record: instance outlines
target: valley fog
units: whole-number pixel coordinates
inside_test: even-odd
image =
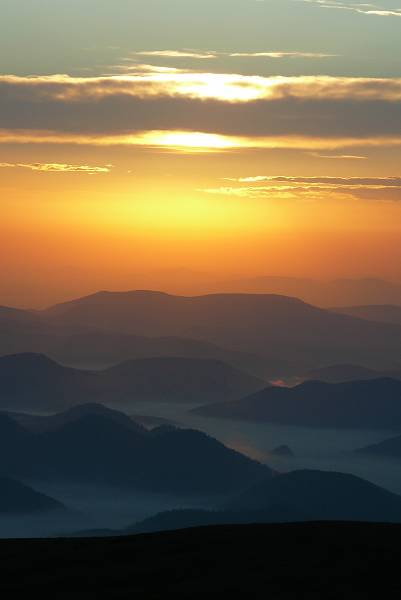
[[[192,406],[170,403],[139,402],[133,405],[130,414],[134,420],[137,415],[146,422],[162,422],[165,427],[171,426],[201,430],[229,447],[282,473],[298,470],[311,469],[349,473],[368,480],[395,493],[401,494],[400,463],[394,460],[355,456],[351,452],[357,448],[379,442],[392,435],[389,431],[342,430],[315,428],[305,428],[281,425],[261,424],[199,417],[191,412],[197,405]],[[1,518],[0,523],[0,537],[38,537],[68,535],[84,530],[91,532],[124,529],[161,512],[182,509],[216,509],[224,504],[224,498],[193,495],[185,496],[122,490],[116,487],[41,481],[27,481],[37,490],[58,500],[77,513],[67,517],[55,515],[41,518],[25,515],[21,518]],[[272,451],[283,444],[291,449],[293,456],[279,456]]]
[[[146,403],[138,403],[133,409],[132,415],[139,414],[161,417],[173,423],[177,426],[199,429],[216,438],[229,447],[247,455],[254,459],[267,464],[278,471],[290,471],[298,469],[311,469],[334,470],[350,473],[369,480],[401,495],[401,464],[395,460],[380,459],[352,455],[352,451],[364,446],[377,443],[395,435],[394,431],[377,430],[309,428],[271,424],[261,424],[238,421],[199,417],[191,412],[196,406],[165,403]],[[283,445],[289,446],[294,453],[293,457],[279,457],[271,451]]]

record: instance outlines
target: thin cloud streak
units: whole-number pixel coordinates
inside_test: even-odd
[[[401,17],[401,8],[386,9],[374,4],[360,3],[356,4],[352,4],[336,0],[297,0],[295,1],[316,5],[322,8],[343,10],[365,15],[384,17]]]
[[[278,51],[274,52],[239,52],[227,54],[230,58],[270,58],[274,59],[297,58],[314,59],[331,58],[340,56],[336,54],[318,53],[313,52],[289,51]]]
[[[320,200],[334,195],[345,199],[350,198],[365,200],[401,201],[401,177],[373,177],[369,178],[357,177],[340,177],[326,176],[322,177],[282,176],[252,176],[240,178],[223,178],[227,181],[240,184],[254,184],[252,185],[225,186],[201,189],[196,191],[210,194],[255,199],[298,200],[296,199]],[[261,183],[265,185],[256,185]]]
[[[147,57],[170,58],[188,58],[201,60],[205,60],[214,59],[218,57],[218,53],[214,51],[183,50],[149,50],[147,51],[136,51],[131,53],[131,56],[143,56]],[[126,60],[131,60],[129,59],[123,59]]]
[[[107,165],[103,167],[95,166],[70,164],[64,163],[12,163],[2,162],[0,164],[0,168],[18,168],[27,169],[33,171],[53,173],[83,173],[91,175],[110,173],[112,165]]]
[[[254,150],[272,149],[319,150],[335,150],[343,148],[360,147],[388,147],[401,146],[401,136],[381,138],[327,138],[292,136],[248,137],[221,135],[192,131],[145,131],[119,135],[88,135],[41,130],[0,130],[0,144],[23,144],[74,145],[102,147],[125,146],[132,146],[154,148],[161,148],[173,151],[190,152]]]
[[[401,187],[401,177],[396,176],[392,177],[343,177],[325,176],[321,177],[311,176],[264,176],[236,178],[224,178],[224,180],[241,183],[260,182],[275,182],[295,184],[322,185],[331,185],[362,186],[374,186]]]
[[[316,152],[309,152],[308,155],[317,158],[335,160],[366,160],[369,158],[366,156],[360,155],[338,154],[323,154]]]
[[[318,59],[338,57],[338,55],[318,52],[286,51],[227,52],[211,50],[206,51],[184,49],[180,50],[147,50],[132,52],[130,57],[141,57],[181,59],[185,58],[199,60],[213,60],[227,58],[257,58],[280,59],[292,58],[309,59]],[[124,58],[123,60],[130,60],[130,58]]]

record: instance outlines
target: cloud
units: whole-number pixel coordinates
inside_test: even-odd
[[[133,133],[114,135],[69,133],[54,131],[4,130],[0,129],[0,144],[25,144],[77,145],[101,147],[124,146],[131,146],[155,148],[181,152],[202,152],[270,149],[287,149],[307,151],[313,149],[330,150],[353,147],[401,147],[401,135],[397,137],[381,137],[359,139],[355,138],[333,138],[298,136],[236,136],[190,131],[159,130],[139,131]]]
[[[240,178],[226,178],[224,180],[239,184],[254,184],[252,185],[222,186],[215,188],[201,189],[197,191],[209,194],[250,198],[258,198],[292,200],[301,199],[316,200],[335,195],[345,198],[353,198],[367,200],[401,201],[401,177],[373,177],[369,178],[355,177],[339,177],[325,176],[321,177],[283,176],[252,176]],[[254,185],[263,183],[265,185]]]
[[[366,15],[384,17],[401,17],[401,8],[387,9],[374,4],[362,3],[357,3],[343,2],[339,0],[297,0],[305,3],[314,4],[322,8],[344,10]]]
[[[368,178],[356,177],[344,177],[324,176],[320,177],[312,176],[258,176],[254,177],[234,178],[225,178],[225,180],[241,183],[258,182],[267,182],[289,184],[306,184],[312,186],[316,185],[337,186],[372,186],[401,187],[401,177],[372,177]]]
[[[78,165],[62,163],[10,163],[4,162],[0,164],[0,168],[19,168],[28,169],[32,171],[59,173],[85,173],[91,175],[109,173],[113,165],[107,165],[102,167],[85,165]]]
[[[367,156],[360,155],[344,154],[323,154],[316,152],[309,152],[309,155],[318,158],[336,160],[367,160]]]
[[[205,51],[184,49],[182,50],[154,50],[138,51],[131,53],[131,57],[171,58],[178,58],[179,59],[186,58],[198,60],[211,60],[225,58],[258,58],[279,59],[294,58],[315,59],[330,58],[338,55],[316,52],[290,51],[274,51],[252,52],[227,52],[211,50]],[[127,62],[132,59],[126,58]]]
[[[69,102],[76,102],[80,100],[99,100],[115,96],[139,98],[171,97],[210,100],[215,100],[228,103],[250,102],[258,100],[277,100],[291,97],[302,100],[320,99],[343,100],[341,99],[401,101],[401,78],[332,77],[328,76],[265,77],[261,76],[203,72],[156,67],[153,71],[148,65],[135,65],[135,73],[97,77],[73,77],[66,75],[36,76],[23,77],[12,75],[0,75],[0,90],[9,100],[14,96],[17,101],[26,93],[34,94],[33,101],[55,100]]]
[[[144,145],[177,148],[225,149],[236,148],[293,148],[311,151],[331,151],[382,145],[401,145],[401,79],[312,76],[304,77],[266,77],[178,70],[138,65],[135,73],[97,77],[72,77],[65,75],[22,77],[11,75],[0,76],[0,143],[70,143],[94,145]],[[354,153],[345,151],[337,153],[344,158]]]
[[[274,59],[297,58],[314,59],[329,58],[333,58],[339,55],[332,54],[311,52],[292,51],[294,52],[286,51],[278,51],[274,52],[241,52],[231,53],[227,54],[228,57],[235,58],[269,58]]]
[[[132,53],[132,56],[161,57],[159,58],[189,58],[203,60],[214,59],[218,57],[219,53],[212,51],[184,50],[154,50],[152,51],[137,51]]]

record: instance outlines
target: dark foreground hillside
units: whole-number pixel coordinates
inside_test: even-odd
[[[213,527],[132,537],[89,540],[78,539],[50,541],[0,541],[0,591],[8,597],[31,597],[38,592],[41,597],[66,598],[127,598],[155,599],[174,598],[232,598],[317,599],[354,599],[373,597],[396,598],[401,590],[401,526],[353,524],[316,524]]]

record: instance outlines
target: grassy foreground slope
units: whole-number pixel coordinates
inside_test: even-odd
[[[43,597],[64,598],[93,598],[98,597],[155,599],[172,598],[247,598],[265,597],[277,600],[354,598],[377,597],[396,598],[401,588],[400,526],[370,524],[317,523],[289,525],[259,525],[212,527],[131,537],[89,540],[81,539],[42,541],[0,541],[0,563],[1,567],[0,590],[9,597],[38,593]]]

